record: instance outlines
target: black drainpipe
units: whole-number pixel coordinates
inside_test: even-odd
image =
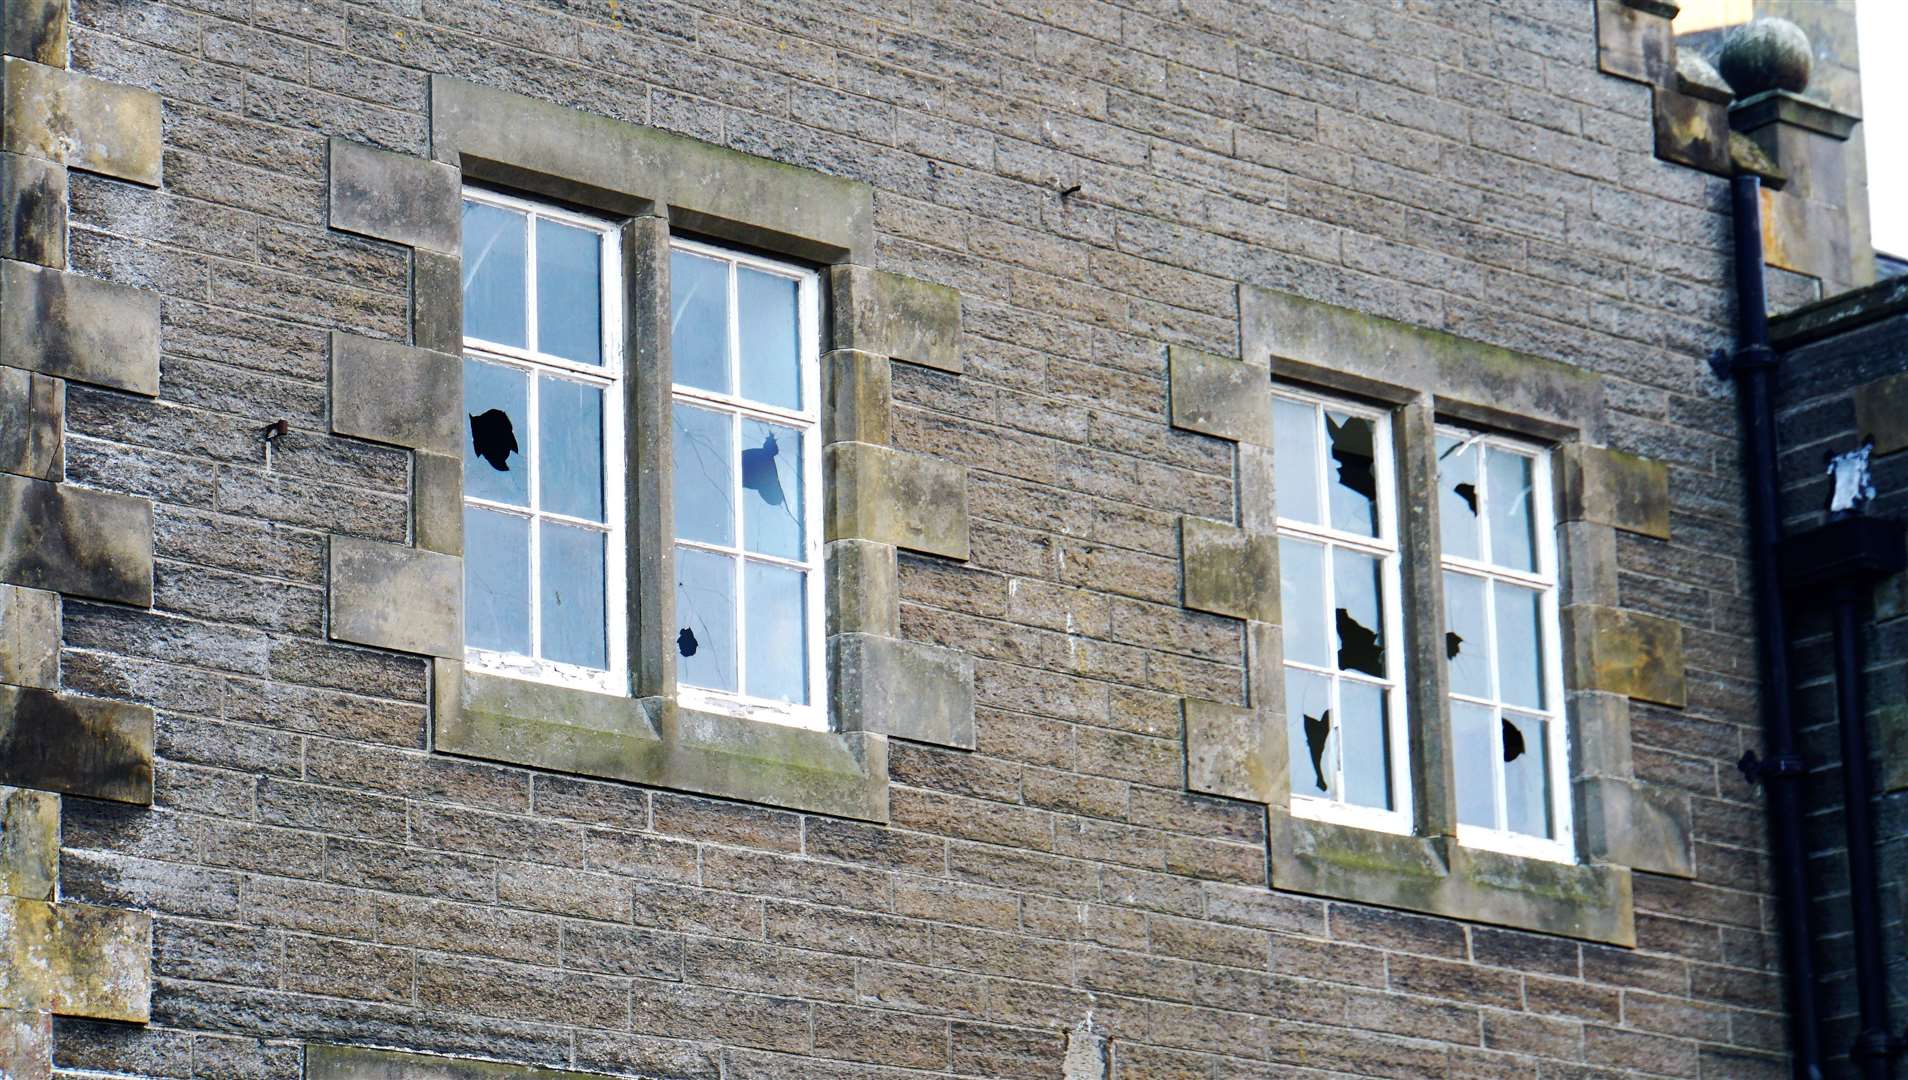
[[[1791,706],[1791,681],[1787,653],[1788,636],[1777,547],[1780,537],[1774,397],[1775,355],[1769,344],[1760,209],[1760,177],[1740,172],[1732,178],[1733,223],[1738,345],[1721,372],[1735,379],[1742,427],[1764,724],[1766,760],[1757,763],[1752,752],[1744,756],[1744,773],[1765,786],[1791,1027],[1794,1074],[1799,1080],[1823,1080],[1805,871],[1800,786],[1807,768],[1797,750]]]

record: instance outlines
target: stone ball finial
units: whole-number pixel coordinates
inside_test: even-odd
[[[1731,31],[1722,45],[1716,66],[1739,100],[1776,89],[1799,93],[1807,87],[1812,69],[1812,47],[1805,33],[1795,23],[1779,18],[1758,18]]]

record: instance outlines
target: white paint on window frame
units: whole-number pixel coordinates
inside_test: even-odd
[[[1511,706],[1512,711],[1542,717],[1546,740],[1547,774],[1553,835],[1545,838],[1499,828],[1457,823],[1457,840],[1462,845],[1518,856],[1567,863],[1576,863],[1569,763],[1568,715],[1563,677],[1558,555],[1553,497],[1551,448],[1527,441],[1440,424],[1435,435],[1459,439],[1462,445],[1478,447],[1478,558],[1443,554],[1440,536],[1439,589],[1444,589],[1444,571],[1451,570],[1487,580],[1485,612],[1489,637],[1485,661],[1492,685],[1491,697],[1483,698],[1447,690],[1448,699],[1491,709],[1491,764],[1495,821],[1508,822],[1502,755],[1502,703],[1499,680],[1495,592],[1498,581],[1539,591],[1545,709]],[[1489,484],[1482,451],[1486,447],[1520,455],[1532,463],[1531,507],[1536,571],[1523,571],[1490,563]],[[1454,755],[1457,747],[1446,709],[1446,737]]]
[[[1385,680],[1337,670],[1336,661],[1326,668],[1286,659],[1283,667],[1326,677],[1331,681],[1331,709],[1342,719],[1339,709],[1340,679],[1384,687],[1388,719],[1387,734],[1392,808],[1383,809],[1344,802],[1342,738],[1335,724],[1331,736],[1340,740],[1333,787],[1341,797],[1327,798],[1291,791],[1288,808],[1293,816],[1408,836],[1414,829],[1413,800],[1401,587],[1401,557],[1395,483],[1395,445],[1388,411],[1341,398],[1275,386],[1273,396],[1308,406],[1313,412],[1319,524],[1278,515],[1277,535],[1323,545],[1331,556],[1339,548],[1379,558],[1383,594]],[[1378,536],[1370,537],[1335,529],[1329,525],[1330,445],[1324,426],[1324,414],[1328,410],[1373,421],[1374,464]],[[1322,584],[1328,621],[1334,608],[1335,576],[1328,571]],[[1336,654],[1335,628],[1328,624],[1327,654]],[[1292,760],[1300,760],[1307,750],[1302,746],[1287,747]],[[1277,721],[1290,727],[1286,715]]]
[[[625,483],[627,448],[623,395],[624,361],[624,294],[622,281],[621,226],[617,222],[482,188],[465,187],[463,199],[525,214],[525,348],[465,337],[465,357],[524,371],[528,376],[522,446],[531,448],[521,455],[528,464],[528,508],[465,495],[463,504],[530,520],[530,655],[466,647],[465,663],[472,671],[622,696],[629,694]],[[541,520],[605,533],[604,614],[607,669],[598,669],[541,658]],[[541,509],[538,388],[539,374],[595,386],[603,392],[604,522],[594,522]],[[537,351],[536,219],[540,218],[588,229],[601,236],[599,290],[603,364],[591,365]]]
[[[727,247],[672,236],[671,249],[727,262],[729,384],[735,392],[725,394],[672,382],[672,402],[796,428],[802,432],[801,474],[804,559],[788,559],[746,551],[740,445],[732,440],[731,489],[735,511],[733,546],[670,537],[673,549],[691,548],[732,558],[737,690],[731,692],[693,686],[678,680],[677,699],[683,707],[816,730],[829,730],[824,629],[826,576],[822,518],[822,459],[820,347],[820,274],[813,269]],[[752,561],[800,570],[803,574],[807,701],[800,704],[748,696],[745,564]],[[738,266],[797,281],[798,338],[802,408],[793,411],[741,397],[740,317],[737,284]],[[733,440],[739,439],[740,423],[730,423]]]

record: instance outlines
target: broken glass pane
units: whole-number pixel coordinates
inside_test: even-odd
[[[538,463],[540,504],[543,510],[599,522],[604,520],[603,394],[600,389],[571,380],[540,376],[538,388],[539,433],[541,456]]]
[[[1544,689],[1542,640],[1540,625],[1540,592],[1497,581],[1493,583],[1496,625],[1499,689],[1499,699],[1507,704],[1539,709],[1547,707]]]
[[[1453,740],[1454,783],[1459,823],[1496,829],[1492,726],[1495,720],[1494,709],[1452,700],[1450,704]]]
[[[746,545],[749,551],[793,559],[802,558],[805,547],[801,463],[803,452],[803,435],[799,430],[746,418],[741,421],[741,481]]]
[[[671,304],[671,353],[674,383],[720,393],[730,392],[728,263],[678,250],[671,252],[670,274]]]
[[[602,325],[600,296],[601,236],[597,232],[539,218],[537,222],[537,346],[543,352],[585,364],[600,365],[602,361]]]
[[[1311,524],[1321,524],[1319,509],[1319,467],[1317,457],[1316,412],[1312,406],[1282,398],[1275,398],[1273,407],[1275,494],[1277,514],[1282,517]]]
[[[1343,778],[1343,799],[1348,803],[1382,809],[1391,809],[1387,699],[1385,688],[1350,678],[1340,679],[1338,721]]]
[[[1486,596],[1487,589],[1484,579],[1470,575],[1448,571],[1444,574],[1446,627],[1444,646],[1449,672],[1449,687],[1452,692],[1480,698],[1491,697]]]
[[[677,538],[727,546],[734,543],[732,415],[677,403],[673,409],[673,490],[675,529]]]
[[[522,506],[529,506],[529,467],[524,455],[528,439],[527,416],[528,376],[520,370],[466,358],[464,362],[465,401],[469,430],[464,456],[465,495],[471,497]]]
[[[529,593],[529,518],[468,506],[464,508],[464,545],[466,644],[479,649],[528,655],[531,649],[531,623]]]
[[[1505,711],[1502,722],[1503,764],[1507,817],[1506,828],[1513,832],[1548,838],[1552,831],[1550,809],[1546,723],[1543,719]]]
[[[467,201],[463,202],[462,253],[464,336],[520,348],[526,346],[526,214],[486,204]]]
[[[807,701],[805,594],[805,574],[791,568],[751,561],[744,565],[744,586],[747,652],[747,693],[755,697],[804,705]]]
[[[676,550],[676,617],[681,626],[678,635],[678,678],[683,684],[732,693],[737,687],[734,582],[734,558],[680,546]]]
[[[1293,794],[1327,798],[1334,797],[1336,782],[1336,763],[1330,752],[1331,715],[1330,678],[1288,667],[1285,671],[1285,691],[1288,716],[1288,749],[1291,790]]]
[[[541,585],[542,655],[549,660],[598,669],[608,669],[605,609],[605,534],[545,520],[540,523],[540,575]]]
[[[1476,558],[1480,555],[1478,514],[1480,509],[1477,486],[1477,448],[1454,436],[1440,435],[1437,442],[1440,502],[1439,507],[1442,553],[1463,558]]]
[[[761,403],[797,410],[802,407],[799,356],[798,286],[796,280],[738,266],[737,277],[742,396]]]
[[[1528,457],[1491,447],[1486,450],[1486,462],[1492,562],[1497,565],[1527,571],[1535,570],[1534,515],[1532,501],[1532,461]]]
[[[1326,619],[1324,589],[1324,547],[1318,544],[1282,536],[1279,541],[1282,616],[1284,621],[1284,649],[1286,659],[1322,667],[1329,666],[1330,648]]]
[[[1369,419],[1327,410],[1325,418],[1332,482],[1329,486],[1330,524],[1337,529],[1363,536],[1376,536],[1378,527],[1376,498],[1375,423]]]
[[[1334,618],[1338,645],[1337,666],[1340,670],[1355,671],[1382,678],[1387,675],[1385,655],[1380,575],[1381,562],[1378,558],[1340,548],[1334,551],[1332,557],[1336,608]]]

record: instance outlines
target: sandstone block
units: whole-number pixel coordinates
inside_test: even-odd
[[[460,558],[410,547],[337,535],[331,538],[330,577],[330,635],[338,640],[445,658],[461,658],[463,646],[463,564]]]
[[[0,473],[0,582],[144,607],[151,603],[153,563],[152,544],[152,504],[146,499]]]
[[[160,340],[159,297],[153,292],[23,262],[0,260],[0,351],[9,366],[154,397],[157,393]]]
[[[462,410],[463,376],[459,356],[392,342],[335,332],[331,336],[331,407],[333,432],[455,457],[460,455],[466,418]]]
[[[1576,689],[1607,691],[1661,704],[1682,708],[1686,700],[1682,626],[1673,620],[1622,609],[1593,605],[1574,605],[1564,609],[1566,680]]]
[[[1250,531],[1188,515],[1181,520],[1184,605],[1198,610],[1266,623],[1280,622],[1280,604],[1276,538],[1270,534]]]
[[[925,455],[909,453],[867,443],[845,442],[824,448],[824,478],[827,500],[826,536],[829,540],[866,539],[920,552],[965,560],[969,552],[969,520],[964,467]]]
[[[960,295],[953,288],[860,266],[845,265],[831,271],[834,325],[833,346],[837,349],[853,349],[957,373],[964,367],[960,351]]]
[[[1249,444],[1267,445],[1271,438],[1271,393],[1269,372],[1266,367],[1175,345],[1169,353],[1172,424],[1181,428]]]
[[[453,257],[461,253],[461,177],[458,170],[440,162],[382,150],[334,137],[329,144],[330,177],[329,186],[330,224],[334,228]]]
[[[63,426],[65,406],[65,384],[62,380],[12,367],[0,367],[0,471],[54,482],[64,477]]]
[[[152,710],[146,706],[89,698],[24,687],[0,686],[0,784],[143,805],[151,803],[154,744]]]
[[[158,96],[147,90],[115,84],[57,67],[9,56],[4,60],[4,94],[6,123],[0,135],[0,148],[75,168],[156,187],[161,179],[161,111]]]
[[[879,732],[906,739],[968,749],[975,747],[973,660],[963,652],[908,641],[865,634],[839,634],[829,638],[830,664],[833,673],[831,711],[840,730]]]
[[[1587,521],[1668,540],[1670,515],[1667,470],[1663,464],[1607,448],[1570,444],[1562,450],[1559,489],[1559,517],[1563,522]]]

